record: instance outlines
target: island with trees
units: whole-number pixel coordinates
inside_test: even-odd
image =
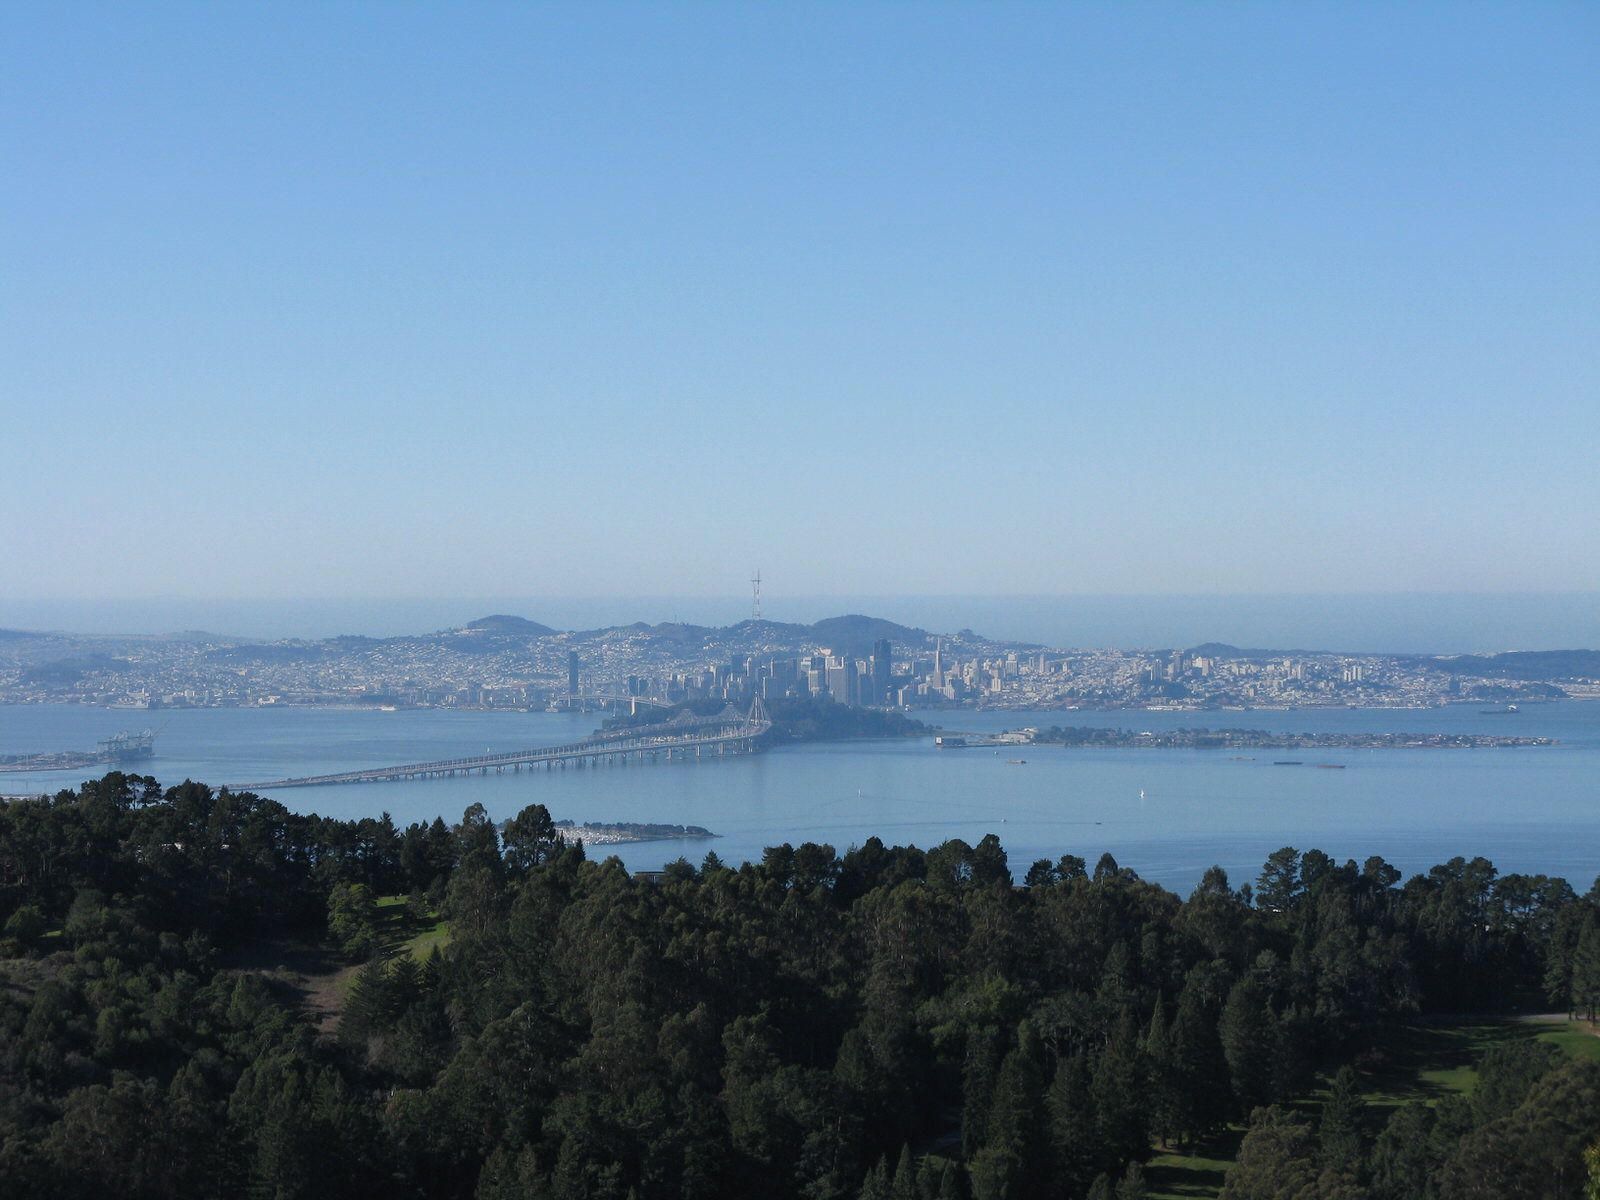
[[[996,837],[928,846],[783,844],[740,866],[711,855],[641,878],[572,840],[535,804],[500,828],[475,804],[454,824],[304,816],[256,795],[115,773],[44,800],[0,804],[0,1174],[8,1198],[189,1196],[780,1200],[1103,1200],[1214,1194],[1229,1200],[1459,1200],[1487,1196],[1580,1200],[1600,1176],[1600,1037],[1600,889],[1459,857],[1407,879],[1380,857],[1340,862],[1316,850],[1280,849],[1247,884],[1214,869],[1184,898],[1115,862],[1066,854],[1014,870]],[[315,947],[328,960],[328,980],[303,988],[261,965],[287,945]]]
[[[1436,749],[1549,747],[1557,744],[1557,739],[1541,736],[1357,731],[1343,732],[1282,732],[1237,728],[1187,728],[1160,730],[1130,730],[1117,727],[1078,726],[1052,727],[1017,732],[1014,741],[1072,747],[1195,749]]]
[[[763,748],[789,744],[867,740],[887,740],[926,737],[936,732],[932,726],[896,711],[840,704],[815,698],[779,698],[763,701],[772,726],[757,744]],[[647,708],[607,718],[601,726],[606,731],[666,724],[680,714],[711,717],[727,707],[719,700],[702,700],[677,705],[666,711]]]

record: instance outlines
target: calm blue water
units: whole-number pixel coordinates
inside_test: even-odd
[[[1146,877],[1186,892],[1210,864],[1222,864],[1237,883],[1253,879],[1267,853],[1281,846],[1318,847],[1340,858],[1380,854],[1408,873],[1458,855],[1487,855],[1503,870],[1565,875],[1582,891],[1600,872],[1600,703],[1526,706],[1517,716],[1482,716],[1475,705],[1431,710],[1316,710],[1207,714],[1143,712],[939,713],[928,717],[952,729],[984,731],[1034,724],[1090,724],[1139,729],[1226,725],[1279,730],[1440,731],[1536,734],[1562,739],[1554,749],[1503,750],[1295,752],[1307,767],[1274,767],[1270,750],[1245,763],[1217,751],[1026,749],[938,751],[927,741],[806,746],[735,759],[282,791],[277,797],[292,808],[348,818],[388,810],[398,823],[458,817],[474,801],[500,819],[537,800],[559,818],[696,823],[724,835],[712,842],[647,843],[618,848],[629,867],[655,867],[681,852],[696,861],[711,847],[726,860],[741,861],[780,841],[826,840],[841,850],[870,836],[927,846],[948,838],[999,834],[1019,875],[1033,859],[1072,852],[1093,861],[1106,849]],[[560,742],[589,732],[596,718],[571,714],[278,709],[123,712],[75,706],[0,706],[0,754],[87,747],[115,730],[167,723],[147,771],[165,782],[236,783]],[[77,783],[75,774],[0,775],[0,793],[51,791]],[[1346,771],[1315,770],[1316,762],[1342,762]]]

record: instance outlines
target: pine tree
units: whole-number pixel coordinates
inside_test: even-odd
[[[1059,1061],[1055,1076],[1046,1096],[1048,1135],[1056,1172],[1065,1185],[1066,1194],[1075,1196],[1082,1193],[1094,1176],[1098,1160],[1098,1134],[1087,1054],[1081,1050]]]
[[[1585,920],[1572,957],[1571,974],[1571,986],[1572,1006],[1574,1011],[1586,1013],[1588,1020],[1593,1024],[1600,1009],[1600,917],[1591,909]]]
[[[411,954],[402,952],[388,964],[387,977],[391,1008],[394,1013],[402,1012],[422,996],[422,967]]]
[[[1267,912],[1283,914],[1293,909],[1300,898],[1300,854],[1294,847],[1285,847],[1270,854],[1257,881],[1254,893],[1257,907]]]
[[[1149,1116],[1145,1103],[1146,1069],[1132,1017],[1126,1010],[1117,1023],[1096,1067],[1091,1088],[1092,1106],[1097,1118],[1101,1162],[1121,1163],[1146,1154],[1149,1148]]]
[[[381,960],[373,960],[359,969],[353,977],[347,990],[338,1029],[339,1039],[351,1046],[364,1047],[369,1037],[383,1029],[392,1015],[391,992],[387,973]]]
[[[886,1158],[880,1157],[878,1163],[866,1172],[858,1196],[858,1200],[890,1200],[888,1168]]]
[[[1217,1016],[1206,999],[1204,983],[1198,969],[1190,972],[1180,997],[1170,1037],[1179,1120],[1179,1132],[1188,1142],[1203,1136],[1222,1122],[1231,1106],[1231,1093],[1227,1065],[1218,1035]]]
[[[1345,1065],[1336,1073],[1328,1098],[1323,1107],[1318,1129],[1322,1164],[1325,1169],[1353,1178],[1360,1170],[1362,1159],[1362,1132],[1364,1105],[1357,1077],[1352,1067]]]
[[[1152,1130],[1163,1146],[1168,1146],[1178,1127],[1180,1118],[1176,1092],[1176,1083],[1171,1042],[1164,1000],[1158,995],[1143,1045],[1148,1069],[1148,1108]]]
[[[898,1164],[889,1188],[889,1200],[918,1200],[915,1165],[908,1144],[902,1148]]]
[[[968,1035],[962,1085],[963,1106],[962,1119],[962,1156],[969,1161],[984,1147],[988,1134],[990,1101],[1000,1063],[999,1034],[992,1026],[972,1029]]]
[[[1146,1185],[1142,1166],[1137,1162],[1132,1162],[1117,1185],[1115,1192],[1115,1200],[1144,1200],[1146,1193]]]
[[[1032,1028],[1025,1023],[1019,1028],[1018,1043],[1002,1063],[990,1099],[987,1134],[982,1151],[973,1159],[974,1191],[980,1200],[1038,1195],[1047,1176],[1046,1141],[1043,1125],[1044,1109],[1044,1083],[1041,1062],[1042,1052]]]
[[[1567,904],[1557,914],[1546,949],[1546,969],[1543,982],[1546,995],[1551,1005],[1559,1005],[1570,1014],[1572,1010],[1572,972],[1573,960],[1586,918],[1590,911],[1589,906],[1581,904]]]
[[[1281,1074],[1278,1025],[1270,1009],[1265,993],[1252,976],[1246,975],[1236,982],[1230,992],[1221,1017],[1219,1033],[1236,1103],[1235,1115],[1247,1118],[1254,1108],[1272,1103],[1275,1097],[1277,1079]]]
[[[1101,967],[1097,997],[1107,1014],[1119,1012],[1126,1008],[1138,1007],[1139,993],[1131,948],[1126,942],[1119,941],[1110,948]]]

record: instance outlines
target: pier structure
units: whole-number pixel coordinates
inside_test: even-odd
[[[233,786],[232,790],[258,792],[298,787],[424,779],[528,770],[599,766],[604,764],[738,754],[754,751],[756,741],[771,728],[772,721],[759,697],[746,713],[730,707],[711,717],[697,717],[685,711],[666,723],[601,732],[570,743],[442,760],[360,769],[316,776],[298,777]]]

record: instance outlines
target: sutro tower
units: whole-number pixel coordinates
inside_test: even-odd
[[[760,595],[761,575],[758,567],[754,572],[751,581],[753,598],[752,607],[752,620],[761,620],[761,599]]]

